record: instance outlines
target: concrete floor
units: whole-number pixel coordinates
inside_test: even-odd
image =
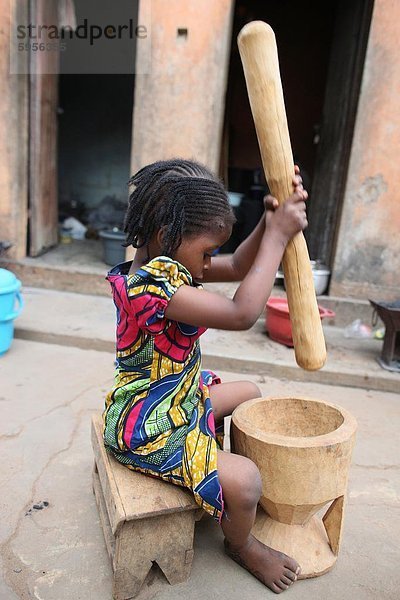
[[[16,339],[9,352],[0,358],[0,434],[0,478],[2,492],[0,502],[1,600],[29,599],[48,600],[111,600],[112,575],[91,487],[92,454],[89,431],[91,414],[103,408],[104,396],[113,379],[113,357],[112,353]],[[350,410],[358,421],[359,427],[350,475],[348,502],[343,541],[337,565],[331,572],[319,578],[297,582],[284,596],[296,600],[315,600],[323,598],[338,600],[394,600],[399,598],[398,577],[400,526],[400,398],[398,394],[357,388],[280,380],[254,374],[244,377],[257,382],[265,395],[303,395],[336,403]],[[157,570],[152,572],[138,598],[142,600],[186,599],[195,600],[206,597],[218,600],[263,599],[274,595],[255,579],[223,554],[221,530],[213,521],[205,520],[196,525],[194,564],[190,581],[172,588]],[[240,373],[221,372],[224,381],[243,379]]]

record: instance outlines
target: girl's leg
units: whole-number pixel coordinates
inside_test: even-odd
[[[209,389],[211,403],[213,408],[214,416],[216,423],[221,422],[225,416],[232,414],[233,410],[240,404],[250,399],[262,397],[261,392],[257,385],[249,381],[239,381],[237,382],[223,383],[211,386]]]
[[[261,480],[259,472],[255,464],[250,460],[241,456],[224,452],[218,450],[218,473],[223,492],[225,505],[225,515],[222,520],[221,524],[225,537],[225,547],[227,554],[261,581],[275,593],[280,593],[288,588],[297,578],[300,568],[295,560],[264,545],[250,534],[255,519],[257,504],[261,494]]]

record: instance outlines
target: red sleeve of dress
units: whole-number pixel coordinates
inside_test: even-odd
[[[175,292],[183,285],[192,283],[191,275],[181,264],[166,257],[157,257],[137,271],[133,277],[128,280],[128,296],[130,307],[139,328],[144,331],[153,335],[160,335],[169,326],[170,322],[164,315],[169,302]]]

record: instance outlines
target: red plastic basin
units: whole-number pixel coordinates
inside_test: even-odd
[[[265,324],[268,335],[273,340],[289,347],[293,347],[292,328],[289,313],[288,303],[286,298],[272,297],[267,301],[265,313]],[[331,318],[335,317],[335,312],[321,306],[318,306],[319,312],[322,319],[327,317]]]

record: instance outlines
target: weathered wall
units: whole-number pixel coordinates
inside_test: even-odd
[[[347,183],[330,289],[331,295],[387,300],[400,298],[400,198],[399,175],[400,139],[400,59],[398,48],[400,33],[400,3],[392,0],[375,0],[353,142]]]
[[[131,163],[132,173],[141,167],[156,160],[177,156],[197,159],[217,172],[219,166],[220,144],[225,102],[225,95],[231,36],[231,25],[233,5],[233,0],[168,0],[153,0],[151,4],[151,72],[147,75],[136,75],[133,126],[132,158]],[[187,35],[178,35],[178,29],[187,29]],[[139,43],[137,61],[141,60]],[[141,23],[140,7],[138,22]]]
[[[12,248],[8,251],[7,256],[11,258],[23,258],[26,254],[28,184],[27,180],[28,172],[27,166],[28,124],[28,76],[22,75],[10,74],[10,22],[16,18],[16,11],[22,11],[27,9],[26,3],[21,3],[15,0],[0,3],[0,241],[7,241],[13,244]],[[18,53],[17,61],[28,60],[25,52]]]

